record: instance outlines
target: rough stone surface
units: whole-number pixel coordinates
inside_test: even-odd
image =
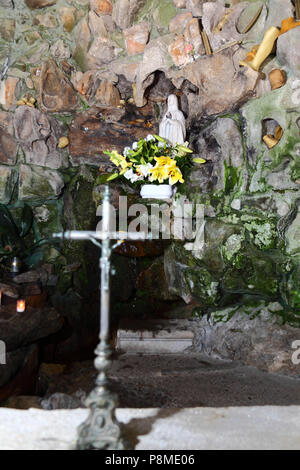
[[[95,97],[98,105],[104,106],[117,107],[120,103],[120,94],[117,88],[111,82],[107,80],[103,80],[100,85],[96,92],[96,93]]]
[[[0,20],[0,34],[1,38],[7,41],[11,41],[14,39],[15,27],[15,20],[13,19],[6,19],[6,18]]]
[[[112,12],[112,3],[108,0],[90,0],[90,7],[97,15],[106,14],[111,14]]]
[[[189,81],[199,89],[199,98],[191,97],[190,108],[190,115],[196,116],[201,116],[201,113],[209,115],[217,114],[234,109],[239,106],[250,97],[252,96],[259,78],[258,73],[249,68],[238,73],[232,60],[232,53],[225,50],[215,55],[199,59],[177,71],[172,74],[173,83],[176,85],[177,81],[182,77],[181,84],[184,79]],[[241,55],[241,50],[237,48],[235,56]]]
[[[29,346],[7,353],[7,364],[3,367],[0,368],[0,382],[2,385],[0,389],[0,405],[11,396],[18,394],[32,394],[35,392],[35,388],[38,365],[38,358],[39,348],[35,343]]]
[[[184,34],[186,42],[193,47],[193,54],[196,55],[204,55],[205,51],[203,43],[200,32],[199,22],[197,18],[193,18],[187,23]]]
[[[43,113],[39,110],[28,106],[22,106],[17,109],[15,115],[14,124],[16,137],[20,143],[24,151],[27,163],[55,169],[68,166],[68,159],[65,153],[57,148],[59,137],[63,134],[63,130],[54,119],[49,119],[47,115]]]
[[[117,0],[114,4],[112,14],[113,19],[119,28],[124,29],[128,28],[130,26],[139,10],[146,4],[146,0]]]
[[[5,282],[6,283],[0,282],[0,289],[3,295],[7,295],[9,297],[17,299],[19,297],[20,293],[18,287],[11,283]]]
[[[138,54],[143,53],[146,45],[148,41],[150,32],[151,26],[148,22],[143,22],[124,30],[123,33],[125,40],[126,49],[129,56]]]
[[[10,381],[20,368],[28,352],[28,348],[24,347],[15,351],[9,352],[6,356],[6,364],[4,368],[1,363],[0,374],[0,388],[5,384]]]
[[[162,240],[154,240],[152,241],[137,242],[131,241],[126,241],[116,249],[116,253],[131,258],[135,258],[154,257],[163,255],[165,245]]]
[[[117,57],[119,50],[120,50],[115,42],[108,38],[97,36],[94,40],[89,50],[87,57],[87,63],[89,69],[94,69],[100,67],[105,64],[107,64],[112,61]]]
[[[134,58],[121,58],[116,60],[112,62],[111,66],[112,66],[114,71],[119,77],[119,83],[122,76],[126,79],[125,80],[127,87],[129,86],[130,90],[130,95],[132,98],[133,92],[132,84],[136,81],[136,79],[139,66],[139,61],[136,62],[136,56],[134,61],[131,60]]]
[[[103,17],[97,15],[94,11],[90,11],[89,14],[89,27],[91,32],[94,37],[100,36],[106,38],[110,37],[109,36]]]
[[[16,162],[17,148],[17,143],[14,137],[13,132],[13,118],[10,113],[0,112],[0,163],[14,165]]]
[[[192,295],[189,287],[186,282],[182,263],[176,259],[176,256],[173,249],[169,248],[165,253],[164,258],[164,268],[170,293],[174,295],[180,296],[186,303],[192,302]],[[184,268],[188,268],[185,264]]]
[[[63,40],[58,40],[51,46],[50,51],[54,58],[61,59],[66,59],[70,58],[71,54],[69,47],[65,44]]]
[[[14,278],[14,283],[21,284],[25,283],[40,282],[44,285],[46,285],[48,278],[48,271],[43,267],[39,267],[35,269],[23,272],[21,274],[17,274]]]
[[[65,409],[76,409],[84,407],[84,403],[86,396],[83,391],[81,398],[77,392],[77,396],[70,396],[66,394],[60,393],[56,393],[47,398],[42,400],[41,403],[42,408],[46,410]]]
[[[170,33],[177,33],[177,34],[182,32],[189,20],[191,20],[193,16],[191,12],[183,12],[185,13],[180,13],[177,15],[170,21],[169,28]]]
[[[13,5],[12,0],[0,0],[0,6],[2,7],[9,8],[13,8]]]
[[[203,156],[207,161],[213,162],[213,171],[210,177],[215,190],[224,189],[225,185],[225,170],[224,163],[239,169],[243,167],[244,160],[241,133],[236,122],[232,119],[228,118],[218,118],[213,124],[202,131],[194,144],[198,154]],[[198,176],[202,171],[202,167],[194,170]]]
[[[292,355],[294,351],[292,345],[294,341],[299,340],[300,336],[299,330],[288,325],[282,326],[272,313],[280,311],[282,307],[277,303],[266,305],[262,303],[255,308],[230,308],[213,313],[209,320],[206,315],[197,325],[199,329],[199,340],[198,349],[202,352],[216,358],[239,360],[248,365],[252,365],[265,371],[299,377],[299,366],[292,363]]]
[[[202,405],[202,407],[249,406],[249,402],[253,405],[259,406],[274,405],[299,405],[300,400],[297,391],[300,382],[298,378],[287,377],[261,371],[249,366],[245,366],[238,362],[211,359],[207,355],[186,353],[153,355],[127,353],[121,354],[113,361],[110,376],[114,388],[121,398],[121,407],[147,407],[156,406],[162,408],[183,407],[196,407]],[[74,388],[79,377],[79,372],[68,375],[68,376],[71,392]],[[63,385],[63,377],[56,377],[57,384]],[[87,376],[91,366],[86,365]],[[191,329],[194,322],[190,322]]]
[[[181,9],[182,9],[186,8],[187,2],[186,0],[173,0],[174,2],[175,7]]]
[[[298,75],[300,71],[300,55],[299,48],[297,48],[297,44],[299,44],[300,36],[300,32],[299,28],[295,28],[282,35],[278,38],[277,45],[277,57],[279,61],[282,65],[287,66],[294,74]]]
[[[202,0],[186,0],[186,8],[190,11],[191,11],[194,17],[201,17],[203,14],[203,5],[204,1]],[[180,8],[182,8],[181,6]]]
[[[33,343],[42,338],[44,338],[58,331],[62,325],[62,321],[60,316],[53,308],[35,309],[28,307],[25,312],[21,314],[16,312],[15,305],[13,304],[1,308],[0,320],[1,330],[1,338],[6,344],[7,351],[15,350],[29,344]],[[19,320],[22,316],[22,321]]]
[[[64,186],[64,182],[61,176],[56,171],[43,169],[42,167],[32,167],[25,165],[20,165],[19,182],[19,200],[36,200],[57,198],[61,193]]]
[[[63,112],[75,110],[78,105],[78,98],[75,91],[72,86],[67,77],[56,64],[54,60],[48,60],[43,63],[41,68],[35,69],[33,73],[33,78],[38,95],[39,106],[42,111],[49,112]]]
[[[148,135],[149,131],[141,118],[142,122],[136,122],[129,123],[125,117],[125,110],[118,108],[90,108],[87,112],[77,115],[71,125],[70,132],[70,152],[73,164],[77,164],[86,162],[97,165],[104,162],[108,162],[108,157],[102,153],[108,149],[114,149],[119,152],[123,152],[124,147],[132,144],[132,142]]]
[[[163,258],[158,258],[145,270],[140,273],[137,280],[137,287],[143,291],[147,291],[156,299],[164,300],[165,301],[176,300],[176,296],[173,296],[170,294],[164,270]]]
[[[243,2],[233,7],[230,13],[221,2],[205,2],[203,5],[203,15],[202,19],[203,27],[208,37],[210,45],[213,51],[217,50],[225,44],[240,40],[244,37],[238,32],[236,25],[241,13],[245,7],[245,3]],[[214,28],[216,28],[220,22],[228,12],[227,20],[220,31],[214,32]]]
[[[41,403],[41,398],[33,396],[24,396],[20,395],[22,396],[13,396],[8,399],[3,407],[15,409],[24,410],[31,408],[35,408],[42,409]]]
[[[72,56],[82,71],[86,71],[88,68],[88,64],[87,55],[92,39],[91,33],[87,19],[83,18],[74,29],[74,33],[76,38],[76,45],[74,50]]]
[[[59,10],[59,16],[62,23],[65,31],[70,32],[72,31],[76,23],[76,13],[78,12],[75,7],[68,8],[70,7],[61,7]]]
[[[16,88],[20,79],[13,77],[8,77],[8,78],[0,82],[0,104],[3,106],[4,110],[9,110],[13,108],[15,106],[16,102]]]
[[[47,7],[53,5],[57,3],[57,0],[25,0],[26,5],[30,8],[35,9]]]
[[[15,181],[15,172],[12,168],[4,166],[0,166],[0,200],[2,204],[7,204],[10,202]]]
[[[190,59],[190,55],[188,54],[186,50],[187,44],[185,38],[183,34],[182,34],[178,36],[177,36],[171,44],[169,48],[169,52],[175,65],[179,67],[183,66],[187,64],[191,61]]]
[[[55,16],[49,13],[45,13],[47,14],[40,14],[35,16],[33,22],[34,25],[40,26],[51,29],[51,28],[55,28],[57,26],[57,22]]]
[[[267,373],[250,366],[246,366],[237,361],[214,359],[206,355],[190,352],[183,354],[155,354],[127,353],[114,355],[109,375],[113,390],[118,394],[121,407],[132,408],[150,407],[171,408],[175,406],[179,408],[200,406],[204,407],[249,406],[249,402],[256,406],[276,405],[281,406],[299,405],[300,399],[298,392],[299,379],[271,373]],[[46,396],[50,396],[56,393],[62,393],[72,397],[80,398],[91,391],[95,385],[96,373],[93,360],[71,363],[67,366],[52,364],[47,365],[48,373],[44,365],[38,379]],[[195,320],[189,320],[188,328],[196,330]],[[140,331],[136,331],[136,336],[144,329],[141,324]]]
[[[292,1],[288,0],[283,3],[279,0],[272,0],[272,8],[269,8],[268,16],[266,21],[265,28],[266,29],[267,29],[272,26],[281,27],[281,24],[284,19],[289,18],[294,16],[294,6]]]
[[[300,211],[296,212],[296,216],[288,228],[286,233],[287,247],[287,251],[292,254],[296,254],[299,253],[300,249],[299,245],[300,227]]]
[[[76,91],[77,91],[88,101],[94,98],[98,83],[100,79],[95,80],[95,76],[93,71],[89,71],[83,72],[78,71],[72,74],[71,79],[73,85]]]
[[[144,93],[148,86],[152,84],[154,80],[154,72],[158,70],[165,72],[167,71],[171,64],[171,58],[167,49],[175,36],[171,34],[151,41],[147,45],[144,52],[143,59],[138,68],[136,82],[136,97],[135,101],[137,106],[141,107],[145,105],[146,101],[144,97]]]

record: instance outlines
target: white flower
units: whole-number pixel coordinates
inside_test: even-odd
[[[155,140],[154,136],[150,134],[146,137],[146,140],[147,142]]]
[[[149,170],[153,168],[154,167],[150,164],[152,163],[146,163],[148,164],[140,165],[137,168],[137,169],[140,174],[144,177],[147,177],[149,174]]]
[[[133,151],[134,150],[137,150],[138,148],[138,142],[134,142],[132,146]]]
[[[133,183],[135,182],[143,179],[143,176],[139,176],[135,173],[134,173],[132,169],[129,169],[124,175],[125,178],[131,181],[131,183]]]
[[[158,148],[164,148],[166,144],[163,142],[159,141],[158,144]]]
[[[123,153],[123,154],[125,157],[129,155],[131,151],[131,148],[129,147],[125,147]]]

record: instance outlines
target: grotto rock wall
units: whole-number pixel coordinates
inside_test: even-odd
[[[187,119],[188,139],[196,153],[208,161],[204,166],[193,168],[176,195],[205,205],[206,223],[206,244],[201,252],[186,252],[183,242],[174,241],[167,247],[136,247],[116,255],[117,277],[114,283],[114,295],[120,311],[130,311],[132,298],[145,314],[143,295],[151,290],[153,298],[160,293],[162,302],[181,299],[195,304],[201,313],[232,305],[263,300],[280,302],[290,319],[297,319],[299,279],[299,202],[300,166],[299,162],[300,90],[299,28],[292,29],[278,39],[277,48],[257,72],[248,67],[240,67],[239,62],[262,38],[268,27],[281,25],[282,20],[295,15],[294,3],[289,0],[233,1],[167,0],[0,0],[0,62],[3,68],[8,57],[8,69],[0,82],[0,202],[16,212],[27,202],[35,213],[35,233],[41,240],[62,229],[94,229],[99,219],[96,214],[106,176],[113,169],[104,152],[107,148],[119,150],[151,132],[157,132],[168,94],[176,93]],[[56,280],[49,285],[52,303],[66,318],[73,335],[61,336],[61,344],[56,350],[57,358],[76,347],[89,348],[84,339],[95,330],[98,305],[97,289],[98,277],[95,249],[86,244],[66,243],[63,248],[56,245],[45,249],[42,261],[54,264]],[[288,81],[280,88],[271,90],[269,72],[279,68]],[[277,145],[269,149],[263,140],[264,135],[274,135],[279,125],[284,132]],[[115,182],[112,186],[116,205],[119,193],[136,196],[130,188]],[[207,56],[203,41],[203,30],[208,39],[213,53]],[[260,15],[253,27],[246,33],[247,26],[259,10]],[[125,277],[128,281],[123,289],[117,288]],[[86,316],[87,298],[91,312]],[[158,286],[157,278],[162,280],[163,289]]]

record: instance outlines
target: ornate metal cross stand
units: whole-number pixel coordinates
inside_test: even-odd
[[[95,351],[96,355],[95,366],[99,373],[96,380],[96,386],[87,398],[86,403],[90,410],[90,414],[86,421],[80,425],[78,432],[77,448],[81,450],[123,450],[129,447],[122,435],[120,426],[115,417],[115,410],[118,404],[118,399],[116,394],[112,393],[109,389],[109,381],[107,376],[111,363],[111,359],[112,349],[109,343],[110,322],[109,317],[110,287],[109,283],[111,262],[110,259],[112,250],[121,244],[125,239],[136,240],[144,240],[148,236],[143,232],[133,233],[126,233],[110,232],[110,197],[108,185],[105,190],[103,202],[102,225],[102,231],[97,232],[87,231],[72,231],[56,234],[53,237],[71,240],[89,240],[102,249],[100,261],[101,277],[101,284],[100,341]],[[112,247],[111,240],[118,240]],[[98,240],[102,241],[101,245]]]

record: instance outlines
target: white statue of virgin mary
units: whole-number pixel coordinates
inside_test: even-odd
[[[176,95],[173,94],[168,97],[168,108],[163,118],[159,128],[159,135],[169,141],[173,145],[185,143],[186,133],[185,118],[183,114],[178,107],[178,99]]]

